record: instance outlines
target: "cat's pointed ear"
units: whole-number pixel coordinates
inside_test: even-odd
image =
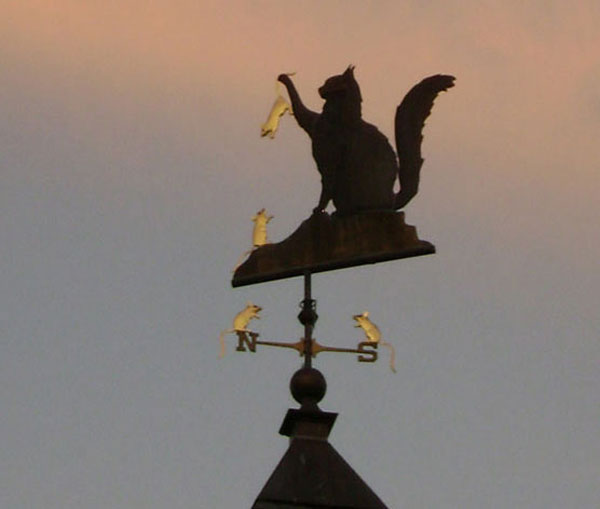
[[[350,77],[350,78],[354,79],[354,72],[355,66],[350,64],[344,73],[344,76]]]

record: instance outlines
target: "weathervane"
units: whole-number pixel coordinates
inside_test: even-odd
[[[306,366],[320,351],[355,353],[360,362],[375,362],[378,357],[377,347],[381,344],[390,350],[390,368],[395,372],[395,351],[393,346],[382,339],[379,329],[369,318],[368,312],[352,316],[365,334],[365,339],[354,348],[340,348],[321,345],[311,335],[317,317],[310,291],[311,274],[319,272],[370,263],[435,253],[435,246],[419,239],[415,228],[404,223],[404,213],[396,211],[402,208],[417,194],[423,160],[421,156],[422,129],[438,94],[454,86],[454,76],[436,75],[424,79],[410,90],[395,111],[395,136],[398,158],[387,139],[376,127],[364,121],[361,115],[362,96],[354,74],[354,67],[350,66],[341,74],[328,78],[318,91],[325,101],[321,114],[309,110],[303,103],[291,79],[292,73],[279,75],[276,87],[277,95],[266,122],[261,126],[261,136],[274,137],[281,117],[287,112],[294,116],[298,124],[311,138],[313,155],[321,178],[321,193],[312,213],[290,236],[276,244],[267,241],[267,225],[273,217],[263,208],[251,219],[254,223],[252,248],[242,254],[235,267],[232,283],[234,287],[303,275],[305,282],[305,294],[299,319],[305,327],[305,337],[295,342],[259,341],[259,334],[248,329],[249,321],[257,317],[261,308],[251,303],[234,318],[233,326],[220,334],[221,358],[225,353],[225,333],[237,334],[237,351],[256,351],[257,344],[294,349],[304,356]],[[282,95],[281,83],[287,88],[291,106]],[[325,211],[330,201],[336,210],[330,215]],[[398,178],[400,191],[394,194],[394,185]]]
[[[236,352],[256,352],[256,345],[272,346],[293,349],[299,352],[301,356],[305,354],[305,340],[301,339],[295,342],[283,342],[259,340],[259,333],[249,330],[248,325],[250,320],[254,318],[260,318],[257,313],[263,309],[249,302],[246,307],[235,316],[233,323],[233,327],[222,331],[220,337],[221,348],[219,358],[224,358],[226,349],[224,335],[230,333],[235,333],[237,337],[237,343]],[[360,323],[356,327],[362,328],[366,336],[366,340],[358,343],[357,348],[341,348],[322,345],[312,338],[310,344],[310,355],[314,358],[318,354],[322,352],[354,353],[358,355],[357,360],[361,362],[374,362],[378,359],[377,347],[380,342],[391,350],[390,367],[395,373],[395,351],[392,345],[382,340],[379,330],[367,317],[369,312],[365,312],[361,315],[356,315],[352,317]]]
[[[236,334],[238,352],[256,352],[258,345],[293,349],[303,356],[303,367],[293,375],[290,385],[292,395],[302,406],[298,409],[289,409],[279,433],[293,438],[288,451],[256,500],[253,508],[274,507],[279,503],[322,507],[385,508],[384,504],[356,475],[345,462],[337,463],[344,479],[356,476],[358,491],[336,489],[326,480],[337,476],[325,469],[315,477],[317,465],[338,461],[329,450],[316,451],[313,445],[299,446],[302,440],[313,437],[327,438],[337,414],[321,411],[317,404],[325,395],[326,383],[322,374],[312,367],[312,359],[322,352],[353,353],[359,362],[372,363],[378,359],[379,344],[389,349],[389,364],[392,371],[396,371],[394,346],[384,339],[367,311],[354,315],[355,326],[363,330],[364,338],[354,349],[321,345],[312,335],[317,318],[316,303],[311,294],[311,277],[314,273],[435,253],[435,247],[429,242],[419,239],[415,227],[405,224],[403,208],[417,194],[422,164],[421,147],[423,127],[438,94],[454,86],[454,76],[436,75],[424,79],[410,90],[396,109],[395,128],[396,154],[385,136],[376,127],[362,120],[360,89],[354,75],[354,66],[349,66],[342,74],[330,77],[318,90],[324,102],[321,114],[310,110],[302,102],[289,74],[278,76],[277,95],[266,122],[261,126],[261,135],[274,139],[282,115],[290,113],[312,141],[312,152],[321,180],[321,192],[310,216],[284,240],[274,243],[267,242],[267,223],[272,219],[263,208],[252,218],[254,223],[252,248],[243,253],[234,270],[232,286],[236,287],[298,276],[304,278],[304,297],[298,319],[304,327],[304,336],[296,341],[266,341],[250,328],[250,321],[257,319],[262,308],[250,302],[234,318],[232,327],[220,332],[220,358],[226,354],[225,334]],[[287,88],[290,104],[282,95],[279,82]],[[331,215],[326,210],[331,204],[335,210]],[[399,192],[393,192],[398,180]],[[307,464],[307,453],[313,458]]]

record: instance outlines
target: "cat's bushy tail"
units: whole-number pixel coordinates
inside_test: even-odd
[[[420,177],[420,172],[423,161],[421,154],[422,131],[426,120],[430,114],[435,99],[439,93],[453,87],[455,78],[449,75],[441,75],[437,74],[424,79],[410,90],[396,110],[395,121],[395,128],[396,146],[399,162],[399,172],[400,190],[395,199],[395,209],[401,209],[417,194]]]

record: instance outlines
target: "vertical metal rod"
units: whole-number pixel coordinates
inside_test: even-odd
[[[304,272],[304,298],[301,303],[301,311],[297,318],[304,327],[303,349],[302,349],[304,357],[304,368],[312,368],[312,333],[318,316],[316,312],[316,302],[312,299],[311,292],[311,274],[308,270]]]
[[[314,325],[314,321],[309,319],[305,321],[304,330],[304,368],[312,368],[312,334]],[[311,273],[308,271],[304,271],[304,300],[303,305],[305,313],[309,313],[312,308],[311,285]]]

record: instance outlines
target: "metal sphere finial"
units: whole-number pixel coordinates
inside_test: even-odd
[[[304,367],[297,371],[292,377],[290,383],[290,388],[292,395],[297,402],[303,405],[307,403],[310,404],[317,404],[322,400],[326,392],[327,385],[323,374],[318,370],[312,367],[308,368]]]

